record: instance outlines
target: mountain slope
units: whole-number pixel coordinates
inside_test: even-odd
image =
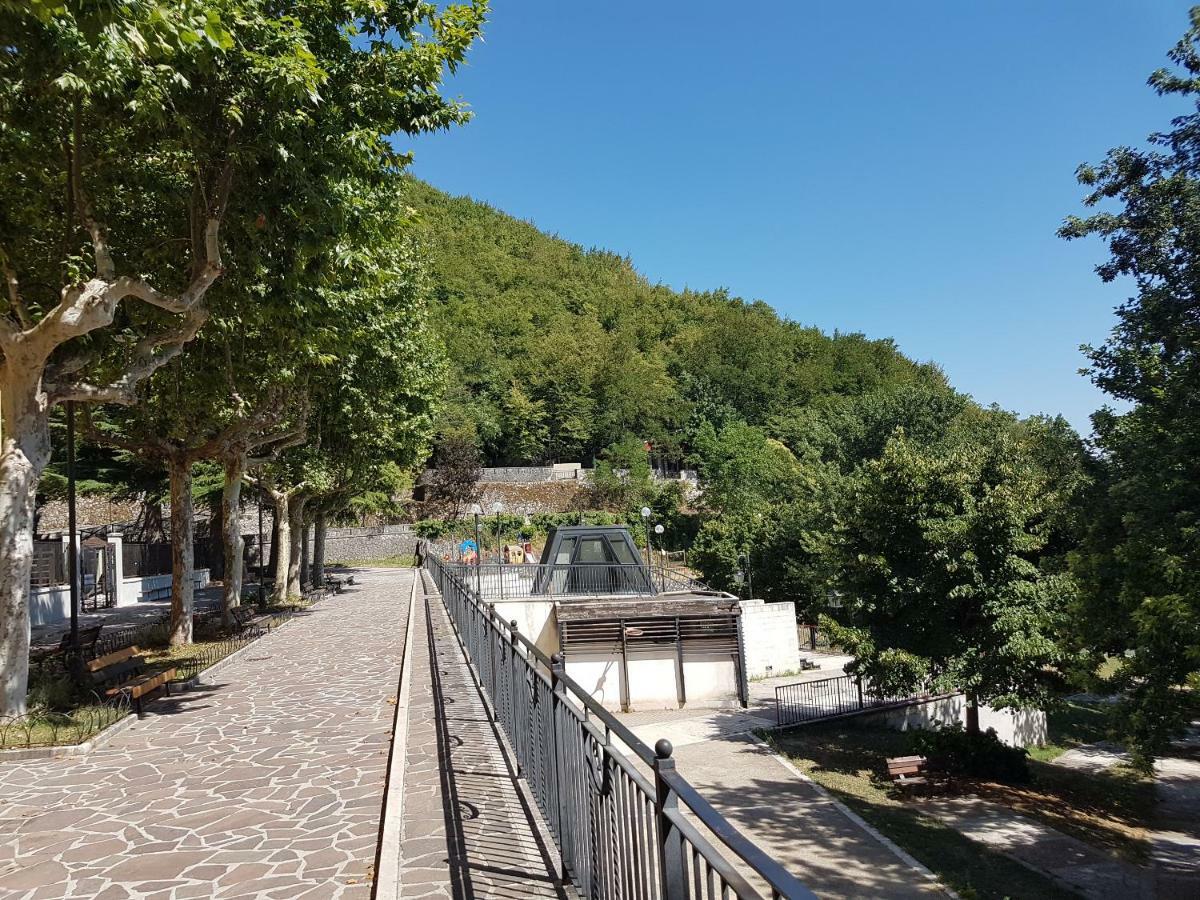
[[[855,395],[890,385],[921,383],[946,385],[938,368],[909,361],[890,340],[870,340],[859,334],[829,334],[780,318],[767,304],[736,299],[723,291],[678,291],[646,281],[626,258],[601,250],[586,250],[469,198],[454,198],[413,179],[404,201],[418,211],[422,236],[431,261],[435,297],[434,320],[448,351],[451,372],[443,427],[474,429],[491,464],[590,459],[604,448],[629,435],[651,442],[666,457],[681,454],[696,423],[740,418],[773,431],[796,410],[831,397]]]

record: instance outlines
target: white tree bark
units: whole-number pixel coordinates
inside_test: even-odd
[[[0,718],[24,714],[28,679],[28,655],[30,638],[29,595],[32,555],[34,508],[37,482],[50,456],[47,397],[41,389],[38,374],[22,366],[20,356],[9,353],[0,371],[0,402],[3,442],[0,452]]]
[[[276,561],[271,599],[273,605],[284,604],[288,599],[288,572],[290,564],[291,533],[288,513],[289,497],[287,492],[272,489],[268,491],[273,503],[273,518],[274,522],[272,544]]]
[[[321,588],[325,582],[325,556],[327,521],[325,513],[322,509],[316,514],[314,525],[313,555],[311,584],[316,588]]]
[[[303,493],[293,493],[288,500],[287,509],[291,543],[288,556],[287,575],[287,596],[301,596],[301,568],[302,544],[304,537],[304,511],[309,497]]]
[[[239,453],[225,460],[225,477],[222,500],[222,531],[225,565],[222,606],[223,622],[227,629],[232,625],[232,610],[241,605],[241,595],[243,576],[243,543],[240,524],[240,495],[245,472],[245,457]]]
[[[191,643],[194,605],[194,513],[192,495],[191,458],[172,457],[169,462],[172,547],[172,581],[170,643],[176,645]]]
[[[70,172],[82,219],[94,243],[95,273],[91,279],[64,287],[59,302],[35,322],[22,302],[16,265],[6,261],[4,276],[9,298],[19,320],[0,315],[0,404],[3,408],[3,444],[0,453],[0,717],[24,713],[28,680],[29,588],[36,484],[50,456],[48,415],[54,404],[65,401],[133,403],[136,384],[178,354],[209,316],[202,304],[206,292],[222,271],[218,232],[232,177],[232,160],[226,168],[203,230],[203,256],[193,260],[193,278],[179,295],[164,294],[139,277],[116,274],[103,227],[93,220],[85,200],[75,151]],[[86,364],[86,357],[52,360],[57,350],[69,342],[111,325],[120,302],[132,298],[180,316],[174,326],[145,335],[130,351],[124,370],[109,384],[95,385],[79,380],[77,374]],[[190,639],[190,615],[186,631]]]

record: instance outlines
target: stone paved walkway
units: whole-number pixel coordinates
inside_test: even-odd
[[[254,644],[201,689],[153,704],[151,715],[98,751],[78,760],[0,763],[0,898],[16,900],[63,898],[170,900],[243,897],[288,899],[369,898],[413,571],[375,570],[362,574],[361,584],[324,601],[290,624]]]
[[[421,598],[413,638],[412,692],[409,698],[399,896],[407,898],[481,897],[564,898],[549,851],[530,823],[533,812],[519,792],[514,772],[509,769],[440,597]]]

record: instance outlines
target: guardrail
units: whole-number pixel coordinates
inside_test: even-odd
[[[485,563],[481,564],[443,563],[474,589],[483,600],[544,599],[574,596],[617,596],[648,597],[671,592],[710,592],[705,585],[678,572],[639,564],[558,564]]]
[[[431,556],[425,564],[444,601],[493,716],[506,735],[518,767],[554,837],[566,872],[583,897],[659,900],[730,897],[762,900],[762,895],[700,831],[693,819],[764,881],[772,898],[814,898],[810,891],[727,822],[676,770],[670,742],[661,739],[652,750],[566,674],[562,654],[549,657],[480,601],[468,576],[472,567],[452,567]],[[652,781],[613,742],[621,741],[652,773]]]
[[[775,687],[777,725],[791,725],[848,715],[879,707],[921,699],[926,694],[893,695],[875,691],[858,676],[845,675],[829,678],[797,682]]]

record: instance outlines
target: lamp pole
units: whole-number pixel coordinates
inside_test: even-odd
[[[495,501],[492,505],[492,510],[496,515],[496,526],[495,531],[497,546],[497,564],[502,564],[501,547],[500,543],[501,523],[500,515],[503,509],[503,504],[499,501]]]
[[[474,521],[474,529],[476,550],[475,565],[477,589],[477,597],[482,603],[481,580],[481,556],[482,552],[481,533],[481,518],[483,511],[479,503],[473,503],[470,510],[473,515]]]
[[[643,522],[646,540],[647,567],[651,566],[652,562],[650,538],[650,529],[649,520],[652,513],[651,509],[647,506],[643,506],[640,511]]]
[[[66,404],[67,422],[67,454],[68,520],[69,539],[68,546],[68,567],[70,610],[70,639],[73,652],[77,652],[78,648],[79,579],[77,541],[76,482],[75,461],[75,402],[69,400]]]
[[[660,544],[660,554],[663,558],[660,559],[660,579],[663,593],[665,590],[665,543],[663,537],[665,530],[665,526],[660,523],[654,526],[654,533],[659,536]]]

